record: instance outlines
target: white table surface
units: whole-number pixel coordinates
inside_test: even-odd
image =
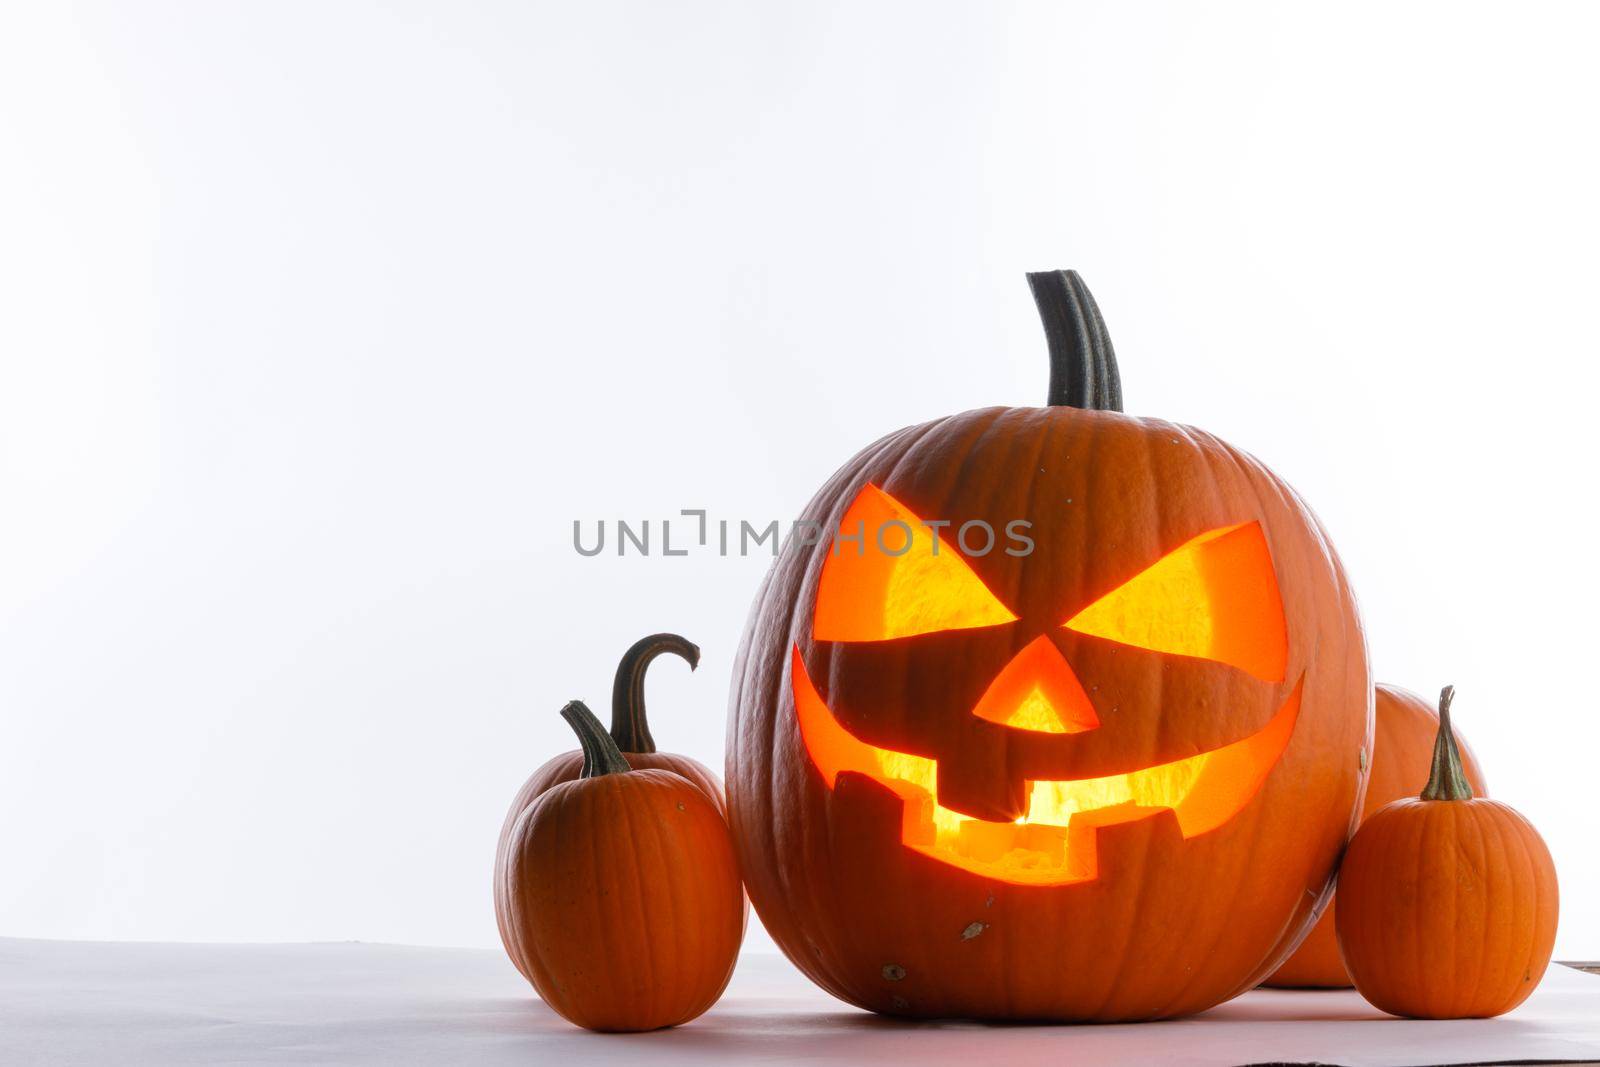
[[[0,1064],[489,1064],[700,1064],[716,1060],[745,1064],[913,1063],[921,1067],[943,1064],[1235,1064],[1290,1062],[1393,1065],[1600,1060],[1600,978],[1553,965],[1540,988],[1518,1011],[1496,1020],[1429,1022],[1395,1020],[1375,1011],[1350,992],[1256,991],[1198,1017],[1153,1024],[1102,1026],[997,1026],[969,1023],[913,1024],[884,1019],[843,1005],[815,989],[780,956],[749,954],[741,962],[729,992],[710,1012],[684,1027],[642,1035],[597,1035],[573,1028],[545,1008],[499,952],[350,943],[286,945],[219,945],[67,942],[0,939]]]

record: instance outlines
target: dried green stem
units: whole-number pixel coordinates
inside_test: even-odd
[[[581,778],[592,778],[608,774],[627,773],[632,769],[598,719],[582,701],[572,700],[559,712],[577,734],[584,761]]]
[[[623,654],[614,679],[610,734],[620,751],[627,753],[653,753],[657,751],[648,727],[644,697],[644,681],[647,668],[656,657],[664,653],[672,653],[686,660],[692,670],[698,666],[700,649],[681,635],[669,633],[660,633],[646,636],[635,643]]]
[[[1429,779],[1421,794],[1422,800],[1469,800],[1474,794],[1465,773],[1460,754],[1451,723],[1451,709],[1454,693],[1453,686],[1446,685],[1441,692],[1439,704],[1439,725]]]

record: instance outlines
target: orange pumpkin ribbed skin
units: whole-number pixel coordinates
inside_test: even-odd
[[[1280,962],[1319,909],[1359,812],[1371,726],[1371,680],[1355,601],[1327,537],[1299,498],[1260,463],[1201,430],[1117,412],[1054,407],[982,409],[901,430],[866,448],[832,477],[801,516],[831,534],[865,485],[876,486],[925,520],[984,521],[999,532],[1013,519],[1029,520],[1033,551],[1021,557],[998,550],[966,561],[1015,621],[885,641],[825,641],[814,634],[818,585],[831,548],[790,537],[756,599],[733,676],[727,767],[730,820],[752,902],[780,949],[823,990],[863,1008],[903,1016],[1112,1021],[1156,1018],[1200,1012],[1253,986]],[[1255,734],[1299,691],[1299,712],[1286,746],[1251,800],[1224,825],[1185,839],[1171,807],[1138,809],[1094,831],[1099,873],[1075,884],[1018,884],[942,862],[902,842],[908,800],[861,773],[841,773],[831,787],[809,754],[797,722],[795,656],[840,726],[872,745],[938,761],[938,803],[1003,823],[1029,781],[1103,777],[1193,756]],[[1197,535],[1250,522],[1260,523],[1280,592],[1288,645],[1282,680],[1264,680],[1222,663],[1140,649],[1070,631],[1061,625],[1085,605]],[[1099,724],[1080,732],[1045,735],[1010,729],[971,712],[997,675],[1042,637],[1071,666]]]
[[[745,927],[745,902],[725,819],[696,785],[666,770],[640,770],[566,782],[548,790],[513,822],[497,874],[497,895],[505,901],[505,943],[513,962],[555,1011],[579,1026],[602,1031],[640,1031],[676,1025],[697,1017],[716,1001],[731,977]]]
[[[660,752],[640,753],[623,751],[622,755],[634,770],[656,769],[668,771],[681,776],[700,788],[718,811],[725,814],[726,802],[722,782],[719,776],[700,762],[686,756]],[[535,771],[519,790],[510,807],[502,832],[502,839],[518,815],[542,794],[557,785],[579,779],[583,765],[582,752],[574,750],[553,757]]]
[[[1363,820],[1393,801],[1418,796],[1428,779],[1439,722],[1435,709],[1419,695],[1402,688],[1379,684],[1374,687],[1374,734],[1370,775],[1362,815]],[[1330,901],[1315,927],[1295,952],[1264,984],[1271,986],[1301,988],[1347,988],[1352,984],[1340,956],[1335,928],[1334,905]],[[1485,779],[1475,757],[1458,735],[1464,771],[1476,794],[1486,795]]]
[[[535,771],[519,790],[509,809],[497,842],[496,864],[498,869],[503,862],[513,828],[519,819],[535,801],[555,786],[578,780],[584,765],[582,752],[570,751],[552,758]],[[669,753],[625,753],[623,757],[634,770],[654,769],[676,774],[698,787],[719,813],[726,818],[726,803],[721,780],[702,764],[688,757]],[[508,917],[509,902],[505,898],[501,882],[496,879],[494,898],[497,923],[503,945],[509,950]]]
[[[1373,1005],[1391,1014],[1432,1019],[1489,1017],[1505,1013],[1520,1004],[1539,983],[1552,953],[1558,910],[1557,876],[1548,849],[1532,826],[1516,811],[1497,801],[1479,798],[1459,800],[1400,800],[1385,807],[1360,827],[1341,866],[1335,924],[1345,963],[1358,991]]]
[[[647,723],[643,695],[646,668],[661,654],[669,652],[684,658],[693,670],[699,663],[700,649],[678,634],[660,633],[642,638],[627,650],[619,664],[613,690],[612,735],[628,765],[634,770],[657,769],[675,773],[700,788],[719,813],[726,819],[726,800],[721,780],[709,768],[687,756],[656,751]],[[584,766],[584,754],[576,750],[557,755],[538,768],[524,783],[512,801],[497,841],[496,870],[500,871],[514,824],[541,795],[560,784],[580,779]],[[503,944],[510,953],[508,905],[498,876],[495,881],[494,900],[498,930]]]

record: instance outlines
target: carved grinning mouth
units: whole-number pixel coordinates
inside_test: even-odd
[[[809,756],[831,791],[844,772],[863,775],[899,796],[903,806],[902,842],[911,849],[970,872],[1017,884],[1060,886],[1097,878],[1096,830],[1101,827],[1137,820],[1161,809],[1172,809],[1185,840],[1213,830],[1231,820],[1249,803],[1285,750],[1299,714],[1303,677],[1261,731],[1234,743],[1177,761],[1099,778],[1029,781],[1027,813],[1014,822],[996,822],[973,817],[939,805],[936,795],[937,760],[868,745],[841,726],[814,687],[796,645],[791,656],[791,684],[802,737]]]

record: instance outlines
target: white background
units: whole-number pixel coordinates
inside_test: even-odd
[[[1600,812],[1591,801],[1600,730],[1593,678],[1597,579],[1593,507],[1600,203],[1600,8],[1583,4],[697,4],[8,4],[0,18],[0,894],[0,934],[84,938],[396,941],[493,945],[488,873],[503,808],[526,773],[571,742],[554,712],[573,695],[604,708],[616,655],[637,635],[676,628],[705,648],[700,672],[660,660],[649,688],[658,741],[720,767],[729,666],[764,559],[577,557],[572,519],[656,518],[693,506],[732,519],[790,518],[841,460],[884,431],[978,405],[1042,403],[1047,366],[1023,271],[1076,266],[1098,294],[1121,356],[1129,411],[1196,423],[1257,454],[1302,491],[1323,516],[1361,594],[1377,675],[1427,693],[1454,681],[1460,724],[1486,765],[1493,792],[1531,816],[1555,852],[1565,891],[1558,957],[1600,957]]]

